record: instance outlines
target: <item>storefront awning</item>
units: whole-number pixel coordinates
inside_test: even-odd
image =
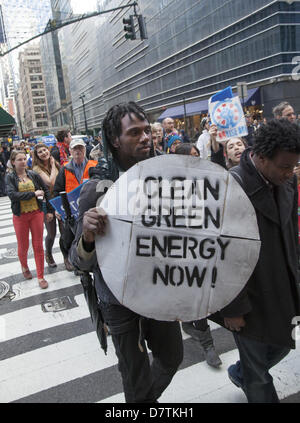
[[[186,116],[191,116],[196,115],[207,112],[208,108],[208,100],[201,100],[203,101],[199,101],[191,103],[186,103]],[[167,117],[176,118],[180,118],[184,117],[184,105],[182,104],[183,105],[172,107],[167,109],[161,114],[157,120],[160,121],[166,118]]]
[[[203,100],[199,101],[190,103],[186,103],[186,116],[191,116],[198,115],[203,113],[207,113],[208,109],[208,100]],[[157,121],[161,121],[167,117],[174,118],[184,118],[184,106],[182,103],[181,105],[168,108],[160,115]],[[252,106],[256,105],[261,104],[260,95],[260,87],[248,89],[248,93],[247,96],[244,100],[246,106]]]
[[[3,137],[8,136],[15,124],[15,119],[1,107],[0,108],[0,137]]]
[[[261,104],[260,89],[259,87],[255,88],[248,89],[248,93],[246,98],[245,99],[245,106],[249,107],[250,106],[254,106],[259,105]],[[242,103],[242,98],[241,101]]]

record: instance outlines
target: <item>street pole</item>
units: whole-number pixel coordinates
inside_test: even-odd
[[[242,92],[242,100],[243,108],[242,106],[243,110],[243,114],[245,112],[244,108],[245,110],[244,99],[244,86],[243,85],[241,86]]]
[[[86,135],[88,135],[87,119],[86,118],[85,106],[84,99],[85,95],[83,94],[79,97],[82,101],[83,111],[84,115],[85,127]]]
[[[187,134],[187,130],[186,119],[186,108],[185,97],[183,98],[184,112],[184,122],[185,134]]]

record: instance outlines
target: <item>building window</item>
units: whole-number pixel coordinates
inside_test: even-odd
[[[46,121],[40,121],[42,122],[37,122],[37,127],[47,127],[48,126],[48,122]]]

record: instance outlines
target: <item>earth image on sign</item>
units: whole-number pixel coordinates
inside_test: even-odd
[[[140,315],[158,320],[173,321],[177,320],[188,321],[201,319],[224,308],[239,294],[252,274],[258,259],[260,247],[260,240],[254,208],[243,190],[230,173],[220,166],[197,157],[182,155],[162,155],[138,163],[124,173],[120,177],[107,191],[98,202],[99,211],[106,214],[108,221],[104,236],[96,237],[96,249],[98,263],[105,282],[120,303]],[[102,180],[96,190],[103,193],[102,188],[109,185]]]
[[[212,121],[218,125],[222,129],[226,129],[233,128],[238,125],[243,116],[243,112],[241,107],[238,102],[234,102],[230,98],[225,101],[221,102],[217,102],[213,109],[212,116]]]

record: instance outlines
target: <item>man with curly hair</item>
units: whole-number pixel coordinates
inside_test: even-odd
[[[109,281],[104,279],[96,258],[95,243],[96,234],[103,235],[107,226],[107,217],[99,214],[96,204],[99,197],[104,194],[97,187],[100,180],[116,181],[123,172],[128,170],[137,163],[154,155],[151,137],[151,127],[148,119],[143,109],[133,102],[112,106],[108,111],[104,119],[102,130],[104,153],[104,157],[99,159],[96,167],[91,169],[91,178],[82,189],[80,196],[78,221],[75,240],[71,250],[71,260],[74,266],[81,271],[93,273],[96,295],[98,299],[97,310],[93,313],[95,325],[100,342],[105,351],[107,347],[103,333],[104,323],[108,326],[118,359],[118,367],[121,373],[126,403],[154,403],[170,383],[183,358],[183,346],[179,322],[158,321],[138,315],[121,304],[109,289]],[[150,364],[146,343],[153,355],[152,363]],[[89,305],[91,310],[91,301]]]
[[[228,368],[229,377],[234,384],[243,389],[249,402],[271,403],[279,401],[269,370],[283,359],[295,345],[293,337],[293,318],[300,315],[300,306],[298,266],[297,181],[293,171],[300,157],[300,127],[287,119],[283,118],[273,120],[262,126],[256,131],[254,147],[244,150],[239,165],[229,170],[246,192],[255,210],[261,241],[260,255],[254,271],[242,292],[232,303],[221,311],[224,325],[233,332],[240,355],[240,360]]]

